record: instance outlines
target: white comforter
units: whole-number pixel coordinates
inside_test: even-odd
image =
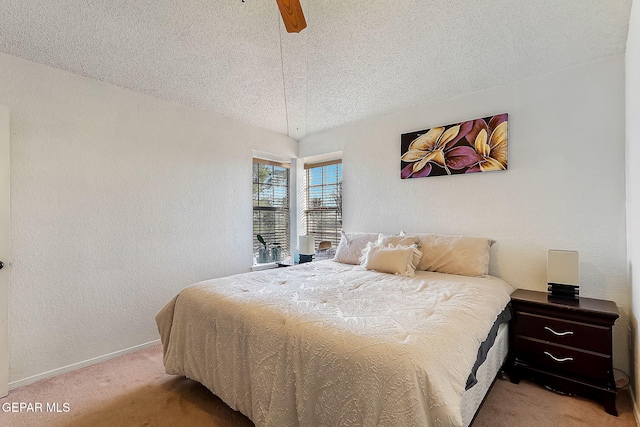
[[[202,282],[185,289],[162,309],[156,318],[164,347],[164,362],[167,373],[187,376],[203,384],[233,408],[247,415],[258,426],[458,426],[462,424],[460,412],[461,397],[478,349],[498,315],[508,303],[512,288],[502,280],[492,277],[477,278],[422,272],[411,278],[367,271],[331,261],[322,261],[293,267],[243,274]]]

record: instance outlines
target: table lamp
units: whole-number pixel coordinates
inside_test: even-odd
[[[299,236],[299,262],[302,263],[310,262],[315,254],[315,236]]]
[[[561,250],[548,250],[547,265],[547,271],[548,291],[550,291],[552,296],[567,299],[576,299],[579,294],[579,254],[577,251]]]

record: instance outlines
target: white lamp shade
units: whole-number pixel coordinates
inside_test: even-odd
[[[547,277],[548,283],[571,285],[579,285],[579,254],[577,251],[559,250],[548,250]]]
[[[315,236],[299,236],[299,253],[306,255],[315,255]]]

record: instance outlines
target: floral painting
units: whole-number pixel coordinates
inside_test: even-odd
[[[401,135],[401,178],[404,179],[502,170],[506,170],[508,166],[508,115],[507,113],[424,130]]]

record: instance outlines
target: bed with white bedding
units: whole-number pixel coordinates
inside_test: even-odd
[[[509,350],[509,330],[508,323],[503,323],[499,326],[494,343],[489,350],[485,360],[479,367],[476,373],[477,383],[473,386],[465,391],[462,396],[461,409],[463,426],[467,427],[471,424],[483,401],[501,370],[507,358]]]
[[[374,426],[458,426],[469,423],[474,411],[466,410],[464,421],[461,411],[462,394],[476,410],[486,390],[478,397],[467,398],[476,386],[465,393],[465,385],[480,346],[497,318],[509,301],[511,286],[494,276],[474,277],[419,271],[411,278],[375,272],[331,261],[322,261],[286,268],[243,274],[202,282],[184,289],[160,311],[156,318],[164,349],[164,362],[167,373],[186,376],[203,384],[230,406],[246,415],[258,426],[311,426],[315,425]]]

